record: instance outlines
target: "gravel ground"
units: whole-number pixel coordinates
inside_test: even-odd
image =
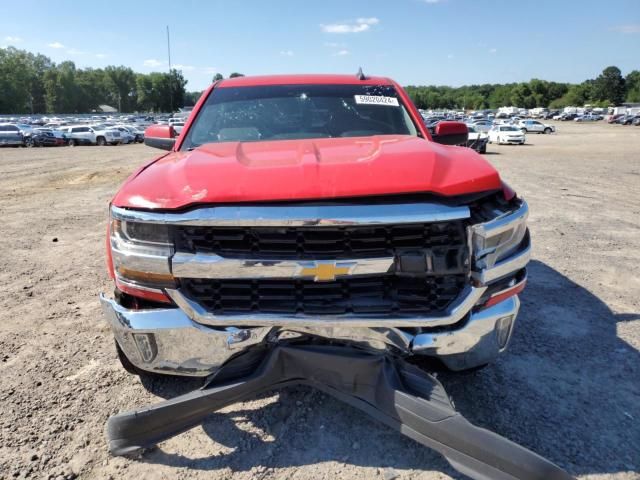
[[[133,460],[108,456],[103,425],[110,414],[178,394],[192,386],[159,379],[145,385],[119,367],[110,333],[100,311],[97,293],[112,289],[105,273],[103,247],[108,201],[122,181],[140,163],[158,154],[143,145],[130,146],[0,150],[0,204],[2,248],[0,252],[0,478],[77,478],[338,479],[437,479],[462,478],[439,456],[327,396],[305,388],[294,388],[239,404],[212,415],[205,425],[179,436]],[[640,479],[640,128],[591,124],[559,123],[557,135],[529,135],[527,146],[489,146],[488,160],[495,164],[509,183],[530,202],[530,223],[535,251],[521,313],[509,351],[490,367],[471,375],[439,375],[460,411],[475,423],[491,429],[542,454],[582,479]]]

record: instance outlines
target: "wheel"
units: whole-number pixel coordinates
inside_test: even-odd
[[[98,137],[96,142],[98,146],[105,146],[106,144],[106,139],[103,137]]]
[[[68,142],[68,146],[73,147],[77,146],[78,144],[77,140],[73,139],[69,139]]]
[[[28,148],[32,148],[34,145],[34,141],[32,137],[28,137],[24,139],[24,146]]]
[[[547,128],[544,129],[543,134],[549,134],[553,131],[551,129],[547,127]]]
[[[521,128],[521,130],[520,128],[521,132],[526,134],[527,132],[528,134],[528,130],[525,128]]]

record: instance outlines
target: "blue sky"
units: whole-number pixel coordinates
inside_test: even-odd
[[[181,69],[189,82],[187,90],[200,90],[208,85],[214,72],[221,72],[226,76],[233,71],[249,74],[297,73],[355,73],[360,65],[366,73],[389,76],[404,84],[441,84],[454,86],[476,83],[502,83],[540,78],[550,80],[577,82],[597,76],[604,67],[617,64],[625,75],[632,69],[640,69],[640,0],[577,1],[539,0],[482,1],[478,0],[336,0],[306,1],[281,0],[213,1],[178,0],[83,2],[67,0],[22,0],[14,15],[7,15],[6,5],[0,18],[0,46],[10,45],[47,55],[57,62],[68,59],[83,67],[101,67],[112,64],[128,66],[141,73],[167,69],[166,25],[171,26],[172,64]]]

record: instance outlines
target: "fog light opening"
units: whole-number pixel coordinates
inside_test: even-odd
[[[157,354],[157,348],[155,340],[152,334],[133,334],[134,339],[142,359],[146,364],[154,360]]]
[[[509,340],[512,327],[513,323],[514,316],[508,316],[498,319],[495,329],[498,345],[501,350],[505,348]]]

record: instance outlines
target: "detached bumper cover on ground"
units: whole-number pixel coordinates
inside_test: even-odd
[[[370,354],[348,347],[278,345],[270,349],[259,347],[228,362],[204,388],[140,410],[119,414],[108,419],[107,433],[111,452],[119,456],[149,447],[198,425],[213,411],[264,391],[292,385],[308,385],[327,393],[361,410],[416,441],[441,453],[458,471],[476,479],[572,479],[570,475],[538,455],[490,431],[474,426],[455,410],[441,384],[432,376],[400,359],[382,354]]]

